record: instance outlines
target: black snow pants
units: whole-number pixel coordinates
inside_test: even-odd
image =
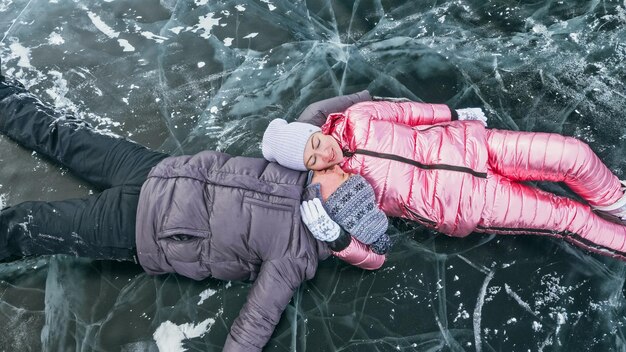
[[[66,167],[75,175],[94,185],[101,192],[85,198],[50,202],[37,201],[20,203],[0,210],[0,261],[29,256],[56,254],[65,254],[96,259],[135,260],[135,219],[140,189],[150,169],[167,156],[122,138],[97,132],[86,123],[44,104],[15,80],[0,78],[0,133],[4,134],[24,147],[34,150],[54,162]]]

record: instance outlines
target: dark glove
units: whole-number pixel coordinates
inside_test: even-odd
[[[349,246],[351,242],[352,238],[352,236],[344,230],[342,228],[340,234],[336,240],[330,242],[326,242],[331,250],[335,252],[339,252],[343,250]]]

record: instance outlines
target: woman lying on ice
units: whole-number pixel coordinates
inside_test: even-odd
[[[67,168],[102,191],[86,198],[51,202],[27,202],[0,209],[0,262],[35,255],[66,254],[96,259],[135,260],[150,274],[176,273],[198,280],[209,278],[254,281],[246,303],[233,323],[223,351],[259,351],[267,342],[294,292],[302,282],[314,277],[318,262],[332,254],[364,269],[376,269],[384,263],[384,256],[372,252],[345,232],[328,217],[319,199],[313,198],[322,192],[327,195],[326,205],[338,210],[336,221],[361,238],[381,237],[387,228],[387,218],[375,205],[374,191],[361,176],[349,176],[338,168],[315,173],[307,187],[309,174],[288,169],[259,158],[232,157],[222,153],[206,151],[193,155],[171,157],[123,139],[98,133],[83,122],[43,104],[16,81],[3,78],[0,73],[0,131],[23,146],[32,149]],[[378,249],[379,254],[387,250],[384,243]],[[301,220],[312,230],[307,230]]]
[[[319,170],[338,165],[346,172],[362,175],[375,189],[377,203],[387,215],[412,220],[450,236],[463,237],[473,232],[496,234],[536,234],[562,238],[584,248],[624,260],[626,256],[626,200],[623,184],[600,160],[586,144],[574,138],[553,134],[486,129],[486,118],[480,109],[452,109],[445,105],[421,103],[398,99],[372,98],[367,90],[358,93],[329,99],[312,104],[292,123],[279,119],[272,120],[263,136],[262,150],[265,158],[296,170]],[[564,182],[588,204],[546,192],[524,183],[524,181],[541,181]],[[601,218],[595,212],[603,213]]]

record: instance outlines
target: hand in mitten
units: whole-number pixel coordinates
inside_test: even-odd
[[[392,243],[390,238],[386,233],[382,235],[379,238],[369,245],[372,252],[382,255],[387,253],[391,247]]]
[[[464,109],[457,109],[456,111],[458,115],[458,120],[463,121],[480,121],[486,128],[487,124],[487,118],[481,108],[466,108]]]
[[[300,208],[302,220],[314,237],[321,241],[330,242],[336,240],[341,233],[341,229],[339,225],[330,218],[323,206],[319,198],[315,198],[312,200],[302,202]]]

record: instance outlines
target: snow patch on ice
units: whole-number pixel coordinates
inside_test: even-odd
[[[160,36],[148,31],[144,31],[140,33],[142,34],[141,35],[148,39],[154,40],[154,41],[158,43],[162,43],[170,38],[162,36]]]
[[[122,47],[124,52],[131,52],[135,51],[135,48],[127,41],[129,40],[122,39],[118,39],[118,42],[121,47]]]
[[[48,40],[48,44],[53,45],[60,45],[66,42],[64,40],[62,37],[59,33],[53,32],[49,35]]]
[[[211,12],[204,16],[199,16],[199,23],[194,27],[193,31],[194,33],[202,29],[202,33],[200,36],[206,39],[211,36],[211,31],[214,26],[219,25],[219,21],[221,17],[214,18],[214,13]]]
[[[200,300],[197,305],[201,305],[205,300],[214,295],[217,291],[212,289],[208,289],[200,293]]]
[[[168,320],[160,325],[154,333],[153,337],[158,347],[159,351],[178,352],[186,351],[182,344],[183,340],[187,340],[192,338],[201,337],[210,330],[211,326],[215,323],[215,319],[209,318],[195,325],[189,323],[177,325]]]
[[[99,16],[94,13],[90,11],[89,10],[88,15],[95,27],[110,38],[115,38],[119,36],[119,32],[116,32],[102,20]]]
[[[30,62],[30,58],[31,50],[25,47],[18,42],[13,42],[9,47],[12,53],[11,57],[15,58],[15,57],[19,58],[17,65],[21,67],[27,68],[32,67]]]
[[[54,79],[54,87],[46,89],[46,93],[53,99],[55,105],[59,107],[66,107],[72,104],[70,100],[66,98],[66,95],[69,91],[68,85],[61,72],[54,70],[49,71],[49,73]]]
[[[177,27],[170,28],[169,31],[174,32],[172,33],[178,34],[185,28],[181,26],[177,26]]]
[[[261,0],[262,2],[267,4],[270,11],[272,11],[276,9],[276,6],[273,5],[270,0]]]

